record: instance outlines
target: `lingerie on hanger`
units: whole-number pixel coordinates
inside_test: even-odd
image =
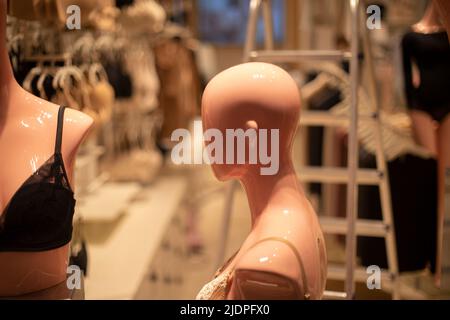
[[[131,78],[122,65],[119,61],[114,61],[112,62],[107,62],[104,67],[107,74],[107,79],[108,77],[110,84],[114,87],[115,96],[118,98],[128,98],[132,97],[133,93],[133,86]]]
[[[450,81],[450,45],[445,31],[436,33],[425,34],[411,31],[404,35],[402,41],[404,77],[406,96],[408,107],[413,110],[420,110],[429,114],[435,121],[439,122],[443,121],[450,111],[450,91],[448,88]],[[414,62],[417,66],[420,74],[420,85],[416,88],[413,83],[412,66]]]
[[[129,44],[131,46],[127,49],[125,65],[131,78],[133,86],[133,95],[137,105],[140,110],[149,112],[155,110],[158,106],[158,98],[160,87],[160,82],[155,66],[155,61],[153,53],[145,47],[133,44]],[[140,68],[134,68],[137,63]]]
[[[38,89],[40,93],[39,96],[45,100],[51,101],[56,94],[56,90],[53,86],[53,82],[54,76],[51,74],[45,74],[42,83],[42,89],[41,87],[40,89],[38,84]]]
[[[216,272],[214,279],[203,287],[198,294],[196,298],[198,300],[225,300],[231,284],[234,271],[234,267],[232,267],[226,272],[223,271],[228,268],[237,255],[238,251]],[[301,257],[298,251],[294,245],[286,239],[279,237],[269,237],[261,240],[252,245],[250,249],[264,242],[271,241],[281,242],[289,247],[294,254],[298,262],[300,268],[301,278],[300,280],[302,284],[303,288],[297,287],[296,289],[301,297],[302,297],[306,300],[312,299],[311,294],[309,291],[305,268]]]
[[[72,222],[75,205],[74,194],[70,185],[64,163],[61,151],[63,133],[64,113],[65,107],[59,107],[54,154],[27,179],[14,194],[0,216],[0,252],[37,252],[50,250],[62,247],[71,241],[72,233]]]
[[[31,93],[36,96],[40,96],[40,93],[37,85],[39,80],[39,76],[36,75],[32,80],[31,83]]]
[[[115,98],[115,94],[114,89],[108,81],[107,75],[103,67],[99,64],[94,64],[89,67],[89,69],[85,75],[87,82],[86,86],[88,87],[90,104],[95,110],[98,113],[101,123],[106,123],[110,121],[112,116],[112,110],[114,103]]]

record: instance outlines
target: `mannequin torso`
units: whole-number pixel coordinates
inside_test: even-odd
[[[208,85],[203,96],[202,107],[202,116],[205,129],[217,129],[224,133],[227,128],[240,129],[278,129],[280,134],[279,138],[279,171],[273,175],[260,175],[260,164],[213,164],[212,168],[217,178],[221,181],[236,178],[240,180],[247,194],[252,216],[252,229],[237,254],[219,271],[216,280],[206,285],[198,295],[198,299],[320,299],[325,288],[326,270],[326,255],[323,236],[315,213],[297,182],[297,177],[291,161],[292,140],[297,126],[300,107],[300,100],[296,84],[285,71],[273,65],[262,63],[248,63],[231,68],[216,76]]]
[[[23,183],[43,164],[54,154],[57,122],[58,106],[36,97],[22,89],[13,78],[11,67],[7,56],[5,42],[6,0],[1,0],[0,5],[0,143],[0,194],[0,221],[6,207]],[[40,252],[0,252],[0,296],[15,296],[45,289],[53,286],[65,280],[68,257],[68,245],[56,249]],[[71,180],[76,153],[79,146],[92,124],[92,119],[80,112],[68,109],[65,114],[62,144],[62,155],[69,179]]]

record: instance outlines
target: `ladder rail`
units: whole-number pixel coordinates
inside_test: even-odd
[[[272,0],[266,0],[262,2],[262,7],[264,22],[265,20],[264,27],[265,28],[264,33],[265,49],[268,50],[273,50],[274,46],[273,25],[272,17],[271,16]]]
[[[359,0],[350,0],[351,20],[351,49],[352,57],[350,61],[350,122],[348,138],[348,152],[347,157],[349,176],[349,180],[347,186],[347,197],[346,212],[348,228],[346,238],[346,267],[345,290],[347,299],[354,299],[355,293],[355,286],[354,271],[356,267],[356,240],[355,223],[358,216],[357,208],[358,206],[358,194],[357,175],[359,155],[358,140],[357,136],[358,132],[358,102],[359,68],[358,54],[359,50],[359,38],[358,34],[359,18]]]
[[[262,50],[258,51],[249,51],[249,60],[253,61],[274,62],[299,62],[299,60],[315,60],[338,61],[347,60],[351,59],[351,53],[334,50]]]
[[[261,3],[262,0],[250,0],[250,1],[247,26],[246,37],[244,48],[243,62],[249,62],[251,53],[256,41],[257,28],[258,18],[258,14]]]
[[[395,235],[395,228],[393,219],[393,215],[391,193],[389,181],[389,175],[386,158],[383,147],[383,142],[380,121],[374,121],[372,125],[374,129],[376,144],[376,165],[378,170],[384,173],[379,185],[380,198],[383,223],[390,226],[385,239],[387,261],[390,272],[395,276],[392,293],[395,300],[399,299],[399,289],[398,278],[399,274],[397,249]],[[370,37],[366,27],[363,36],[363,45],[364,55],[368,61],[369,89],[373,103],[372,107],[378,118],[381,110],[380,101],[378,97],[378,87],[376,81]],[[366,0],[362,2],[366,5]]]

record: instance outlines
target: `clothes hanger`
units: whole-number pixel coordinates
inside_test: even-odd
[[[77,82],[81,82],[82,79],[80,73],[75,70],[73,66],[66,66],[59,69],[55,76],[53,80],[53,87],[61,92],[67,103],[70,107],[78,110],[82,109],[76,98],[72,95],[71,90],[76,84]]]
[[[107,82],[108,78],[105,70],[101,64],[97,63],[94,63],[89,66],[88,73],[88,81],[93,85],[103,81]]]
[[[33,80],[34,79],[41,74],[43,70],[43,66],[42,63],[38,63],[38,65],[30,70],[26,76],[23,82],[23,88],[29,92],[33,92],[32,91],[31,85]]]
[[[40,94],[40,97],[44,99],[45,100],[49,100],[49,98],[47,96],[43,85],[45,80],[53,71],[51,68],[52,67],[45,67],[42,71],[42,72],[37,82],[37,88]]]

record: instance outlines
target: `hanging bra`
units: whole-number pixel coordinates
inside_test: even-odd
[[[74,194],[69,183],[61,152],[64,116],[65,107],[60,107],[58,113],[56,137],[54,154],[33,174],[24,182],[11,199],[0,217],[0,252],[35,252],[51,250],[61,247],[70,242],[72,235],[72,222],[75,204]]]
[[[215,277],[212,281],[208,283],[201,289],[196,298],[198,300],[225,300],[228,292],[230,281],[234,271],[232,267],[228,272],[223,272],[229,265],[230,263],[236,256],[238,252],[236,252],[216,273]],[[301,275],[301,281],[303,285],[305,291],[303,294],[303,299],[308,300],[312,297],[308,290],[308,283],[305,268],[303,262],[299,253],[295,246],[292,243],[285,239],[280,237],[268,237],[257,242],[250,247],[251,249],[260,244],[267,241],[274,241],[281,242],[286,245],[291,249],[295,256],[299,264]]]

